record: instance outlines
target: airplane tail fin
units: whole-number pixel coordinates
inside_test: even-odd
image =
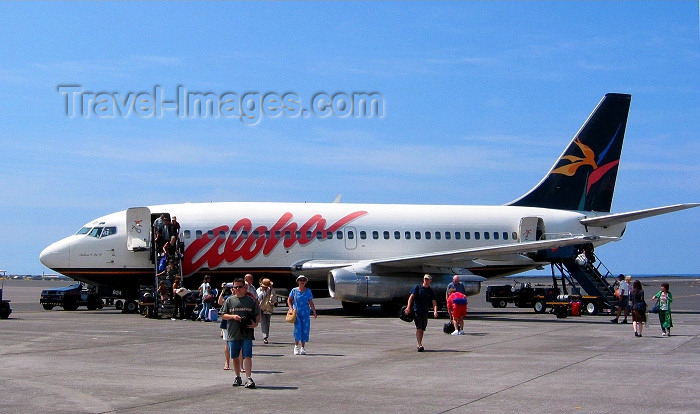
[[[506,205],[537,207],[571,210],[606,212],[610,212],[631,98],[631,95],[610,93],[605,95],[552,168],[540,183],[524,195]]]

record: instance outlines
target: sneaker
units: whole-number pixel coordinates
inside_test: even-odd
[[[302,355],[306,355],[306,352],[304,347],[301,347],[299,351],[299,354]]]
[[[456,335],[460,335],[459,331],[456,330],[452,332],[451,335],[456,336]]]
[[[664,337],[667,336],[666,332],[664,332],[660,335]]]
[[[610,320],[610,322],[615,324],[618,323],[618,319],[615,318],[615,319]]]
[[[239,386],[243,385],[242,382],[242,380],[240,376],[236,376],[232,385],[233,386]]]
[[[459,335],[465,335],[465,332],[462,330],[458,331],[459,333]]]
[[[418,346],[417,348],[417,352],[424,352],[424,347],[422,346]]]
[[[254,389],[256,386],[252,378],[248,377],[246,382],[245,384],[245,388],[249,388]]]
[[[300,347],[297,345],[295,345],[294,350],[294,355],[299,355],[300,353]]]
[[[172,321],[175,321],[177,319],[175,318],[171,318]]]
[[[635,337],[639,337],[641,335],[637,334],[639,333],[635,331],[634,333]]]

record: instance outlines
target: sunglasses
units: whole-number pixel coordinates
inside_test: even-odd
[[[233,286],[233,290],[234,289],[244,288],[246,286],[242,285],[240,286]]]

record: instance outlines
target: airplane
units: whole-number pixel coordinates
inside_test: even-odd
[[[608,93],[602,99],[544,178],[531,190],[515,200],[500,206],[454,205],[347,204],[336,201],[332,203],[226,202],[170,204],[131,208],[91,220],[76,233],[46,247],[40,254],[40,261],[48,268],[77,280],[95,285],[107,285],[120,290],[128,297],[137,297],[139,285],[153,282],[155,276],[152,222],[163,213],[179,217],[181,225],[180,240],[185,249],[181,267],[186,287],[197,287],[205,275],[210,275],[214,286],[246,273],[271,278],[277,287],[293,288],[297,275],[307,275],[309,288],[318,296],[330,296],[341,301],[346,310],[356,311],[371,303],[389,307],[405,301],[411,288],[427,273],[433,275],[433,288],[440,291],[458,274],[465,284],[469,295],[477,294],[484,280],[539,268],[551,262],[540,252],[587,244],[597,247],[623,237],[627,222],[695,207],[700,203],[679,204],[622,213],[610,213],[631,98],[628,94]]]

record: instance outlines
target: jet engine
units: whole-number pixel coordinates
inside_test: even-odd
[[[349,266],[332,270],[328,274],[328,287],[330,296],[344,302],[349,302],[373,304],[392,302],[402,302],[407,300],[411,289],[417,284],[422,284],[422,274],[412,273],[402,273],[378,275]],[[446,288],[453,278],[454,274],[437,274],[431,273],[433,280],[431,287],[436,291],[439,302],[443,302]],[[486,278],[470,275],[460,275],[460,280],[465,286],[467,296],[480,293],[481,282]]]

